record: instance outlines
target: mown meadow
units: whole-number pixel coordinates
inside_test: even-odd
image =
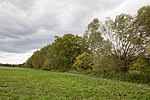
[[[41,70],[22,68],[12,68],[0,67],[0,100],[103,100],[107,99],[116,100],[146,100],[150,99],[150,86],[145,84],[138,84],[125,82],[121,82],[116,80],[108,79],[92,76],[80,74],[76,74],[63,72],[53,72]]]

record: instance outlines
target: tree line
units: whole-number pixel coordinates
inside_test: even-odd
[[[143,7],[138,10],[136,15],[132,16],[129,14],[123,14],[117,15],[114,19],[108,16],[105,21],[101,23],[98,18],[94,18],[92,22],[89,23],[87,27],[83,36],[81,36],[70,34],[66,34],[60,37],[55,35],[55,39],[53,43],[46,46],[35,52],[24,64],[25,67],[35,68],[49,70],[65,71],[76,70],[78,71],[83,70],[95,70],[105,74],[109,73],[113,73],[122,74],[128,73],[131,71],[135,71],[139,73],[148,72],[150,71],[150,5]]]

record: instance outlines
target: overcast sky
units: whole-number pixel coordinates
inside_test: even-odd
[[[35,50],[39,49],[45,45],[50,43],[52,42],[55,35],[59,36],[64,34],[65,33],[70,33],[82,35],[84,32],[88,23],[94,18],[96,17],[100,19],[102,21],[107,17],[114,17],[119,14],[124,13],[128,13],[134,15],[135,15],[137,10],[141,7],[145,5],[150,5],[150,0],[0,0],[0,63],[8,63],[15,64],[22,63],[26,61],[28,57],[30,57]]]

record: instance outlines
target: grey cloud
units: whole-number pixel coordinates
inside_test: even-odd
[[[3,1],[12,3],[12,4],[21,9],[26,10],[30,9],[36,2],[38,0],[3,0]]]
[[[47,44],[51,43],[53,40],[53,36],[50,34],[46,32],[42,31],[42,32],[46,34],[43,36],[43,34],[41,32],[32,34],[18,38],[19,39],[13,39],[10,41],[7,40],[7,41],[4,40],[0,41],[1,43],[0,47],[0,51],[4,51],[17,53],[21,53],[25,52],[29,50],[36,49],[38,49],[42,47]]]
[[[79,34],[83,34],[84,31],[86,26],[89,22],[90,21],[94,18],[92,17],[100,17],[96,15],[99,13],[103,13],[105,10],[105,12],[109,10],[115,9],[118,5],[120,5],[125,1],[116,0],[112,0],[114,1],[109,2],[105,0],[94,0],[96,1],[90,0],[77,0],[79,1],[75,0],[71,0],[71,1],[68,0],[68,6],[67,6],[65,10],[67,10],[69,12],[68,15],[70,19],[69,21],[69,25],[66,25],[64,29],[66,30],[64,31],[68,31],[73,32]]]
[[[94,0],[87,0],[89,1],[85,0],[81,0],[76,2],[75,0],[74,1],[74,3],[85,8],[86,9],[87,7],[87,10],[100,11],[105,11],[113,9],[122,3],[126,1],[116,0],[110,0],[112,1],[104,0],[98,0],[92,1]]]
[[[95,17],[99,17],[99,15],[103,16],[105,12],[108,12],[116,8],[124,3],[130,0],[123,0],[125,1],[117,0],[110,0],[112,1],[104,0],[0,0],[0,51],[3,51],[13,53],[21,53],[26,52],[33,49],[38,49],[49,43],[51,43],[54,39],[53,37],[56,35],[61,35],[65,33],[83,34],[84,31],[88,23]]]

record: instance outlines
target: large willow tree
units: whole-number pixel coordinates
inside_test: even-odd
[[[93,53],[95,56],[100,55],[97,57],[102,58],[99,62],[100,64],[103,59],[103,57],[108,58],[106,63],[110,63],[112,60],[113,64],[110,66],[116,67],[117,71],[126,73],[137,58],[141,57],[140,56],[145,54],[148,48],[148,43],[150,40],[149,34],[150,24],[150,13],[149,11],[150,7],[148,6],[145,7],[142,7],[142,8],[138,10],[138,12],[137,16],[134,16],[134,17],[128,14],[121,14],[115,17],[117,18],[113,19],[109,17],[106,19],[104,23],[99,22],[99,20],[97,19],[95,19],[89,24],[85,34],[86,39],[87,38],[89,46],[89,48]]]

